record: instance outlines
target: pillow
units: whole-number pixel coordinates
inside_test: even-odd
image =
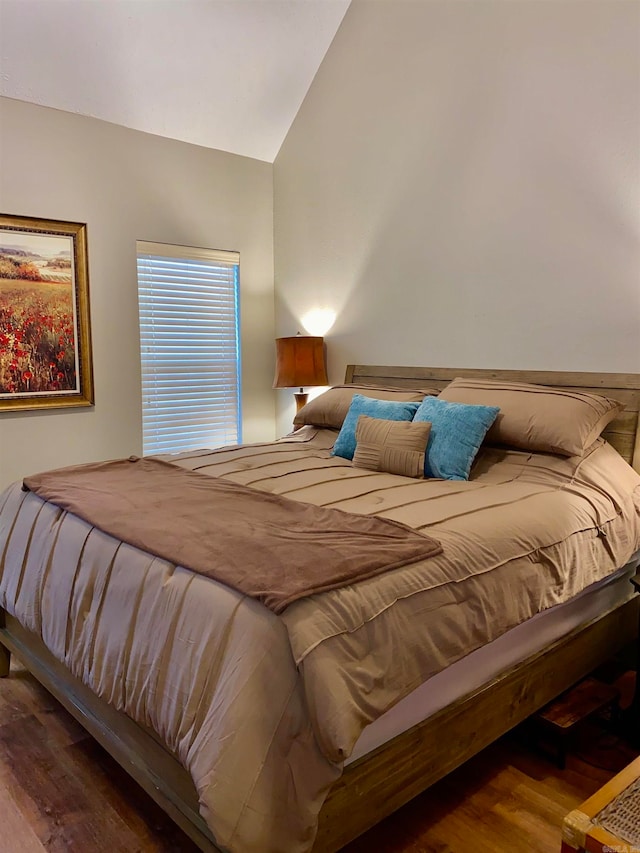
[[[424,478],[425,452],[431,426],[428,422],[419,423],[404,421],[383,420],[365,415],[359,415],[356,428],[356,447],[352,464],[357,467],[415,478]]]
[[[293,421],[295,425],[302,425],[309,424],[320,427],[333,428],[339,430],[342,426],[354,394],[361,393],[371,398],[396,401],[407,401],[420,403],[425,396],[429,394],[437,395],[437,390],[405,390],[374,386],[340,385],[330,389],[311,400],[297,412]]]
[[[347,413],[333,448],[332,454],[351,460],[356,448],[356,426],[360,415],[368,415],[374,418],[398,421],[411,421],[418,409],[419,402],[397,401],[370,398],[359,394],[354,394]]]
[[[499,409],[494,406],[470,405],[442,400],[441,397],[435,398],[427,397],[419,407],[413,421],[431,421],[431,428],[425,462],[425,473],[427,477],[455,480],[468,480],[472,463],[486,434],[498,415]]]
[[[500,407],[500,414],[487,436],[488,442],[526,450],[548,452],[567,456],[580,455],[596,440],[606,425],[624,409],[623,404],[605,397],[582,391],[552,388],[534,384],[479,379],[455,378],[440,394],[439,399],[461,403],[493,405]]]

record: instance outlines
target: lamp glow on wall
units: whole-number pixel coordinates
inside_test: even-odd
[[[308,311],[301,318],[301,323],[309,335],[316,336],[324,336],[332,327],[336,320],[336,311],[328,307],[316,307]]]
[[[328,381],[325,364],[324,345],[324,338],[316,336],[298,336],[280,338],[276,339],[276,368],[273,388],[287,388],[296,387],[300,389],[295,395],[296,403],[296,412],[307,403],[308,394],[303,391],[304,387],[328,385]]]

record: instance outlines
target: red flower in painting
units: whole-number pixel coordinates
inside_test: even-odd
[[[0,394],[33,393],[54,390],[68,391],[75,389],[75,379],[73,375],[75,338],[72,319],[73,315],[72,290],[66,285],[32,281],[28,288],[16,289],[14,280],[3,279],[0,275]]]

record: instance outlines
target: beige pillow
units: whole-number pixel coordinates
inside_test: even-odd
[[[362,394],[370,398],[403,402],[422,402],[425,396],[438,394],[437,390],[433,389],[419,390],[405,390],[376,386],[354,385],[340,385],[331,388],[308,402],[295,416],[293,421],[295,425],[304,425],[308,424],[316,426],[337,429],[341,428],[355,393]]]
[[[431,422],[389,421],[360,414],[356,428],[356,448],[352,464],[357,467],[415,478],[424,478],[425,454],[431,427]]]
[[[624,408],[623,403],[601,396],[581,391],[557,389],[533,384],[459,377],[444,388],[439,397],[445,401],[498,406],[500,411],[485,440],[488,444],[499,444],[527,450],[549,452],[567,456],[580,455],[596,440],[602,431]]]

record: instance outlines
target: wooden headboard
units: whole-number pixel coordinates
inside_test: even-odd
[[[588,391],[616,399],[625,404],[625,410],[603,431],[603,436],[636,471],[640,472],[640,431],[639,426],[640,398],[640,374],[505,370],[425,367],[408,367],[360,365],[347,365],[345,383],[365,385],[383,385],[403,388],[434,388],[440,390],[457,376],[464,376],[474,378],[527,382],[554,387]]]

